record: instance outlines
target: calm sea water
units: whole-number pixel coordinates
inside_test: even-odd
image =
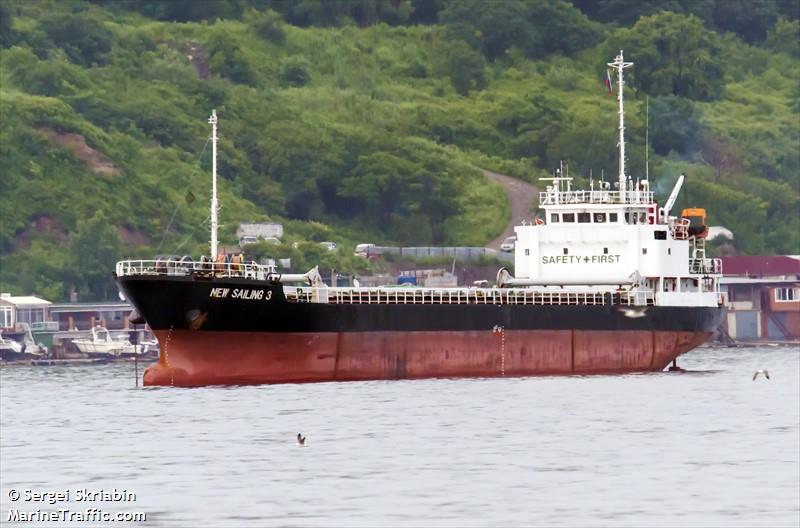
[[[679,361],[690,372],[647,375],[375,382],[188,389],[158,388],[134,389],[133,365],[0,368],[0,524],[7,525],[9,509],[135,511],[147,513],[146,523],[116,522],[108,526],[534,526],[800,526],[800,349],[767,347],[755,349],[699,349]],[[134,502],[75,502],[75,489],[125,490],[137,494]],[[44,492],[71,489],[70,504],[9,501],[10,490]],[[751,380],[755,369],[767,368],[772,379]],[[307,436],[307,447],[295,445],[297,431]]]

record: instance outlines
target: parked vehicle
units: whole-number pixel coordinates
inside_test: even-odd
[[[514,249],[517,236],[513,235],[508,237],[504,240],[500,246],[500,250],[507,252],[512,252]]]
[[[361,257],[368,258],[372,249],[377,246],[374,244],[368,243],[356,244],[354,255]]]
[[[335,242],[325,241],[319,243],[320,245],[324,247],[330,251],[335,251],[337,247]]]
[[[284,232],[282,224],[278,223],[240,223],[236,231],[237,238],[241,239],[246,236],[254,236],[260,238],[273,237],[280,238],[283,236]]]

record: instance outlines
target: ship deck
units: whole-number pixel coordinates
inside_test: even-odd
[[[400,286],[396,287],[353,288],[319,288],[307,287],[299,288],[285,287],[284,291],[288,302],[321,302],[331,304],[456,304],[468,305],[481,304],[506,305],[603,305],[608,304],[619,305],[652,306],[655,302],[655,293],[650,291],[619,292],[601,291],[559,291],[529,288],[421,288]]]
[[[290,285],[283,282],[283,291],[287,301],[294,303],[317,303],[341,305],[362,304],[400,304],[419,305],[428,304],[477,305],[591,305],[655,306],[655,291],[633,289],[632,284],[613,284],[598,286],[549,286],[508,288],[486,287],[430,288],[411,286],[350,287],[329,287],[323,284],[310,285],[306,284]],[[234,280],[240,283],[258,285],[280,283],[285,276],[276,272],[274,267],[250,263],[220,263],[131,260],[118,262],[116,269],[116,277],[136,276],[212,280]]]

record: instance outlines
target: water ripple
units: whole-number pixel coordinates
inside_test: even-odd
[[[0,513],[10,509],[9,489],[123,488],[138,494],[133,508],[104,505],[107,510],[131,509],[148,512],[147,526],[497,526],[547,525],[582,526],[701,525],[705,526],[800,525],[800,355],[796,348],[700,349],[682,358],[683,372],[616,376],[577,376],[506,379],[462,379],[229,387],[135,389],[131,365],[27,367],[0,370]],[[752,372],[767,367],[773,379],[752,381]],[[308,437],[306,448],[294,445],[298,431]]]

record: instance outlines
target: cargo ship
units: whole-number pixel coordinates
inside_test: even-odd
[[[502,267],[492,287],[431,288],[417,287],[338,287],[325,285],[317,268],[303,274],[281,274],[273,267],[218,255],[216,172],[217,114],[210,116],[212,151],[211,252],[200,259],[128,260],[116,263],[115,276],[120,290],[159,339],[160,357],[144,374],[143,385],[198,386],[216,384],[246,384],[432,378],[627,373],[663,370],[680,355],[707,341],[719,324],[724,310],[720,290],[721,260],[705,257],[705,212],[701,209],[684,210],[679,217],[670,214],[685,176],[681,176],[663,207],[655,199],[647,178],[632,179],[625,171],[623,72],[628,66],[621,51],[608,68],[615,72],[619,113],[619,181],[591,183],[589,191],[572,189],[572,179],[559,168],[539,195],[544,217],[515,227],[514,274]]]

